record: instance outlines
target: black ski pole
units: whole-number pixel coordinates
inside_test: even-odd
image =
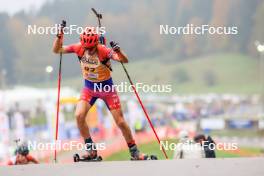
[[[93,8],[91,8],[94,13],[96,16],[98,20],[99,27],[101,27],[101,24],[102,14],[100,14]]]

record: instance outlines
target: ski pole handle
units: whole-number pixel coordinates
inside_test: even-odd
[[[100,14],[93,8],[91,8],[94,13],[96,16],[98,20],[99,28],[101,28],[101,21],[100,21],[102,18],[102,14]]]
[[[60,40],[63,36],[64,34],[64,29],[66,26],[66,21],[64,20],[62,20],[62,22],[59,27],[57,36]]]
[[[120,47],[118,43],[113,41],[112,42],[111,40],[110,45],[115,52],[119,52],[120,51]]]

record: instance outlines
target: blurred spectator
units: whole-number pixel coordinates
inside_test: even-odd
[[[29,154],[29,150],[27,145],[25,144],[21,144],[23,145],[18,146],[15,152],[15,156],[10,159],[7,164],[10,165],[23,165],[32,163],[37,164],[39,163],[34,157]]]
[[[215,143],[211,137],[209,135],[206,139],[205,135],[201,134],[199,134],[194,137],[194,141],[200,144],[203,148],[205,155],[206,158],[216,158],[215,152],[212,147],[214,144],[215,146]],[[210,146],[211,144],[211,148]]]
[[[22,113],[17,110],[14,114],[13,117],[14,120],[16,124],[15,127],[16,125],[15,131],[16,129],[16,138],[21,138],[19,139],[24,140],[25,138],[25,130],[24,115],[23,117]]]
[[[9,129],[8,117],[4,111],[4,109],[2,105],[0,103],[0,135],[1,133],[0,138],[0,161],[6,158],[8,154],[9,135],[10,130]]]
[[[201,146],[190,139],[189,139],[187,131],[181,131],[179,135],[180,139],[179,144],[178,142],[177,147],[174,153],[174,159],[187,159],[200,158],[204,158],[204,153]]]

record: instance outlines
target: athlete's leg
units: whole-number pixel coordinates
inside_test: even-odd
[[[114,92],[105,93],[104,96],[101,97],[105,102],[113,117],[117,126],[118,126],[122,133],[127,143],[134,141],[133,138],[132,133],[127,123],[124,118],[121,108],[121,106],[119,98],[116,92],[117,91],[112,91]]]
[[[95,102],[97,98],[93,96],[91,92],[88,89],[84,88],[81,95],[81,99],[78,103],[76,109],[75,115],[77,123],[81,136],[83,137],[87,153],[88,154],[83,156],[83,157],[90,158],[94,158],[98,155],[97,154],[96,148],[90,134],[88,125],[86,122],[86,117],[91,107]]]
[[[128,125],[124,118],[121,108],[117,108],[119,109],[115,109],[111,110],[111,113],[115,121],[115,122],[121,131],[127,143],[131,143],[129,142],[133,141],[133,138],[131,130]]]
[[[115,122],[121,131],[127,143],[129,149],[130,155],[131,153],[131,158],[137,160],[141,160],[145,159],[145,155],[141,153],[140,152],[138,149],[132,134],[131,130],[128,125],[124,118],[121,108],[121,106],[119,98],[116,92],[111,92],[113,93],[109,93],[107,96],[103,97],[104,100],[109,109],[112,114],[113,118],[114,118]]]
[[[91,137],[90,135],[88,126],[86,122],[86,116],[91,106],[87,101],[81,100],[80,100],[77,105],[75,113],[75,117],[77,122],[77,125],[79,129],[81,136],[85,139],[87,139]]]
[[[140,153],[135,142],[134,138],[133,138],[131,130],[128,125],[124,118],[121,108],[117,108],[119,109],[112,109],[111,112],[115,121],[115,122],[121,131],[127,143],[131,157],[134,160],[144,160],[146,158],[144,154]]]

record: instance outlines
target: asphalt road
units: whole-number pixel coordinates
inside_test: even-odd
[[[194,159],[178,160],[174,160],[142,161],[120,161],[85,163],[59,164],[45,164],[35,165],[13,166],[0,166],[0,176],[83,176],[87,175],[92,176],[153,176],[165,176],[169,175],[178,176],[182,175],[203,176],[222,176],[226,175],[235,176],[264,176],[264,170],[263,168],[264,158],[231,158],[227,159]]]

